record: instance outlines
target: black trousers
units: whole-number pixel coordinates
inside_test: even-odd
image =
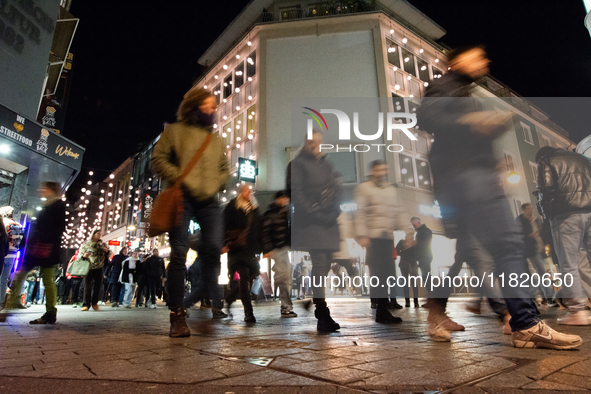
[[[143,296],[144,293],[146,296],[146,300],[145,300],[147,303],[147,295],[148,297],[147,288],[147,284],[148,280],[146,275],[142,275],[139,279],[136,291],[136,306],[140,306],[139,305],[144,303]]]
[[[147,303],[148,297],[149,298],[152,304],[156,304],[156,294],[158,286],[158,283],[161,281],[160,278],[152,277],[148,277],[147,280],[147,284],[146,301]]]
[[[84,290],[84,302],[83,306],[89,307],[92,305],[98,304],[100,292],[102,287],[103,277],[103,267],[95,269],[91,269],[85,277],[84,280],[85,289]]]
[[[112,304],[117,303],[119,302],[120,294],[122,286],[122,284],[118,282],[110,284],[111,288],[110,295],[110,299]]]
[[[81,285],[84,279],[84,277],[77,277],[75,278],[71,278],[70,282],[72,294],[71,299],[73,304],[80,302],[80,291]]]
[[[231,284],[232,284],[230,293],[227,296],[227,301],[230,303],[236,300],[237,295],[239,294],[244,307],[244,312],[252,312],[253,309],[251,299],[251,289],[253,281],[260,273],[260,267],[253,252],[239,252],[237,253],[228,253],[228,270],[230,274]],[[238,285],[233,279],[236,272],[238,272],[240,279]]]

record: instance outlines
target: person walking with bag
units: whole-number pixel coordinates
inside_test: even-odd
[[[106,244],[100,239],[102,235],[100,229],[95,229],[90,238],[80,249],[81,258],[89,261],[89,269],[88,273],[85,277],[84,286],[84,303],[81,311],[88,311],[92,307],[94,311],[99,311],[98,303],[100,290],[102,286],[103,276],[103,270],[104,264],[109,254],[109,250]]]
[[[252,186],[244,185],[239,195],[230,201],[224,210],[225,242],[225,249],[228,253],[228,272],[233,279],[237,272],[240,278],[238,286],[234,284],[226,299],[229,311],[231,303],[236,299],[236,295],[239,293],[244,309],[245,316],[244,321],[250,323],[256,323],[251,300],[251,289],[253,281],[260,273],[260,266],[256,254],[262,250],[260,243],[260,223],[261,217],[257,205],[252,200]]]
[[[217,134],[213,135],[214,114],[216,109],[216,99],[205,89],[193,89],[186,94],[177,111],[177,122],[167,126],[155,147],[152,159],[152,165],[154,172],[170,185],[178,184],[182,196],[178,202],[183,212],[169,232],[171,254],[167,277],[168,304],[170,311],[170,337],[190,337],[190,331],[186,323],[186,311],[183,305],[186,259],[189,248],[189,221],[195,218],[202,230],[202,237],[198,250],[202,262],[203,294],[207,294],[212,300],[212,314],[220,314],[223,304],[222,297],[218,282],[221,266],[220,254],[223,242],[221,212],[216,199],[217,193],[224,189],[229,176],[229,166],[225,152],[225,144]]]
[[[45,199],[45,204],[33,225],[24,257],[21,269],[14,279],[11,290],[12,294],[19,294],[28,271],[39,265],[40,273],[46,291],[46,311],[43,316],[30,322],[30,324],[55,324],[57,315],[57,287],[55,282],[57,266],[59,262],[61,251],[61,237],[66,227],[65,206],[60,197],[61,185],[54,182],[43,182],[38,190],[38,196]],[[14,297],[11,302],[13,307],[16,303],[20,304],[20,298]]]
[[[120,274],[119,281],[125,285],[125,294],[123,303],[126,309],[130,309],[132,304],[133,296],[135,291],[137,280],[137,264],[139,260],[138,253],[137,251],[133,251],[131,257],[129,257],[124,261],[122,265],[122,269]]]

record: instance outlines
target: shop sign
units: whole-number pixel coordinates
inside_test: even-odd
[[[43,127],[37,123],[18,114],[1,105],[0,106],[0,135],[7,139],[18,143],[38,153],[78,170],[81,166],[84,149],[78,146],[61,136]]]
[[[111,246],[119,246],[121,245],[121,241],[117,241],[112,240],[108,241],[108,245]]]
[[[258,174],[257,163],[256,161],[244,158],[239,158],[238,161],[239,168],[238,171],[238,181],[244,181],[252,183],[255,183],[256,177]]]
[[[151,217],[151,212],[153,208],[154,201],[157,195],[157,193],[153,191],[144,191],[141,198],[140,207],[140,222],[149,222]]]

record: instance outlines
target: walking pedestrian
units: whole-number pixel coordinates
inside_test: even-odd
[[[260,273],[260,265],[256,256],[262,249],[260,239],[260,224],[261,218],[258,207],[252,195],[252,185],[243,185],[239,195],[228,203],[224,210],[225,246],[223,250],[228,252],[228,273],[232,279],[237,272],[240,278],[238,285],[234,285],[226,299],[229,309],[239,293],[243,306],[245,315],[244,321],[250,323],[256,323],[251,300],[251,289],[253,281]]]
[[[404,286],[405,302],[405,308],[411,308],[410,297],[410,289],[412,286],[413,292],[414,307],[419,308],[417,278],[419,273],[419,269],[413,247],[415,244],[413,232],[407,232],[405,238],[399,241],[396,247],[397,252],[400,257],[400,260],[398,264],[402,276],[405,277],[405,281],[406,285]]]
[[[148,297],[147,299],[147,278],[144,272],[144,262],[147,260],[147,256],[143,255],[145,256],[140,256],[139,260],[136,263],[136,267],[135,276],[137,281],[136,294],[136,302],[135,307],[144,306],[144,294],[146,294],[145,304],[147,308]]]
[[[114,256],[109,265],[105,274],[107,277],[110,287],[111,287],[110,294],[111,307],[119,307],[119,302],[122,284],[119,280],[120,274],[121,274],[123,261],[128,257],[128,247],[123,247],[118,254]]]
[[[99,309],[98,302],[103,280],[103,268],[109,252],[108,246],[100,239],[102,234],[100,229],[94,229],[90,238],[80,249],[80,254],[82,259],[89,261],[89,268],[88,273],[85,277],[84,282],[84,303],[81,311],[87,311],[91,308],[97,312]]]
[[[46,294],[46,311],[44,315],[37,319],[30,321],[29,324],[55,324],[57,317],[57,299],[56,272],[61,253],[61,238],[66,226],[65,205],[60,196],[61,184],[54,182],[42,182],[37,191],[40,198],[44,199],[44,206],[37,216],[36,220],[32,226],[28,241],[27,249],[23,259],[22,267],[15,277],[11,289],[12,294],[19,294],[28,271],[37,266],[40,267],[40,276],[44,285]],[[11,300],[13,305],[21,303],[16,297]]]
[[[161,274],[164,270],[164,261],[159,255],[159,250],[156,248],[154,248],[150,257],[144,261],[144,267],[143,265],[144,275],[147,283],[146,304],[150,298],[150,309],[157,309],[156,302],[156,293],[158,284],[162,279],[162,274]]]
[[[135,291],[137,280],[137,276],[136,269],[139,259],[137,251],[133,251],[131,257],[129,257],[125,260],[122,265],[122,269],[120,274],[119,281],[125,285],[125,294],[123,303],[126,309],[130,309],[132,304],[133,296]]]
[[[203,89],[193,89],[186,94],[177,112],[177,122],[166,127],[154,149],[152,164],[154,170],[166,183],[173,184],[200,148],[204,148],[202,156],[183,180],[183,213],[180,225],[169,233],[171,249],[170,263],[167,268],[167,302],[171,313],[170,318],[171,326],[169,337],[190,337],[190,331],[186,323],[186,311],[183,305],[186,255],[189,249],[189,224],[192,219],[196,219],[202,231],[202,238],[199,245],[198,254],[202,260],[203,293],[207,294],[212,300],[212,314],[221,316],[223,304],[221,292],[218,283],[221,267],[220,253],[223,241],[223,232],[220,209],[216,200],[216,194],[224,189],[229,176],[229,166],[225,151],[225,143],[218,135],[212,136],[216,101],[211,93]]]
[[[414,258],[417,259],[423,282],[423,284],[427,290],[430,289],[431,263],[433,259],[432,248],[432,232],[426,225],[422,223],[420,217],[412,217],[410,223],[416,232],[415,237],[415,241],[413,247]],[[423,307],[427,307],[426,303]]]
[[[371,179],[358,185],[355,190],[354,200],[357,205],[357,209],[354,214],[354,220],[357,243],[361,246],[367,248],[367,254],[366,263],[370,270],[369,274],[378,277],[379,285],[371,288],[370,292],[372,300],[377,306],[376,310],[375,321],[379,323],[402,323],[402,319],[391,314],[388,309],[388,290],[392,291],[392,307],[396,309],[402,308],[396,301],[395,288],[389,289],[388,278],[396,276],[396,267],[392,260],[394,239],[393,232],[401,228],[399,221],[400,210],[397,189],[387,181],[387,165],[381,160],[376,160],[371,163]]]
[[[446,233],[457,238],[457,251],[463,250],[465,240],[473,237],[493,257],[496,271],[507,275],[527,275],[527,265],[523,251],[523,243],[500,182],[493,153],[492,141],[506,131],[505,120],[495,111],[481,112],[480,102],[469,97],[473,82],[487,73],[489,61],[483,48],[478,45],[456,49],[450,52],[448,58],[451,71],[428,86],[418,116],[422,129],[437,134],[429,156],[433,173],[435,195],[440,204]],[[535,306],[526,293],[519,287],[506,286],[501,289],[509,312],[513,346],[525,348],[542,347],[554,349],[575,349],[583,343],[579,336],[559,333],[538,319]],[[429,310],[430,319],[429,333],[434,340],[450,341],[450,333],[441,326],[447,298],[434,298]]]
[[[80,257],[79,249],[71,259],[67,268],[66,276],[70,285],[71,293],[71,303],[73,308],[77,308],[81,305],[80,301],[81,297],[81,286],[85,277],[88,273],[89,269],[89,261]],[[69,289],[65,296],[67,299]]]
[[[535,217],[533,206],[529,202],[521,205],[522,213],[516,219],[522,231],[524,239],[525,251],[525,255],[539,276],[540,282],[538,289],[542,298],[542,304],[546,305],[552,303],[554,290],[552,288],[551,280],[547,281],[543,280],[545,274],[550,273],[546,270],[544,258],[542,255],[544,246],[541,236],[542,222],[540,219]],[[548,283],[545,287],[544,282]]]
[[[317,319],[317,330],[323,332],[332,332],[340,329],[340,325],[333,320],[326,302],[324,280],[330,271],[333,253],[339,251],[340,237],[337,219],[340,213],[341,189],[332,166],[320,152],[320,145],[323,139],[322,134],[317,131],[312,134],[312,139],[307,139],[301,151],[288,165],[286,183],[288,192],[294,208],[294,213],[292,217],[292,249],[309,252],[312,262],[312,282],[313,302],[316,306],[315,315]]]
[[[272,258],[275,262],[272,269],[274,273],[274,283],[279,289],[279,295],[281,302],[281,318],[293,318],[298,316],[293,310],[293,305],[291,297],[292,283],[292,275],[293,267],[290,261],[289,253],[291,242],[290,222],[289,213],[290,209],[289,202],[289,198],[285,191],[278,191],[275,195],[274,202],[268,206],[268,210],[264,213],[262,221],[262,237],[263,258]]]
[[[6,253],[2,253],[4,256],[2,270],[0,274],[0,306],[5,305],[5,299],[13,268],[16,261],[18,252],[24,247],[24,242],[21,243],[24,233],[24,229],[18,222],[14,220],[14,208],[10,206],[6,206],[1,208],[0,209],[0,216],[3,222],[4,230],[8,236],[8,249]],[[11,293],[11,296],[17,297],[19,296],[14,294],[20,294],[20,290],[16,293]]]
[[[562,286],[562,300],[568,311],[565,316],[558,318],[558,323],[566,325],[591,325],[590,313],[587,306],[588,296],[582,287],[578,264],[579,249],[582,244],[588,256],[591,256],[591,160],[581,154],[547,146],[540,149],[536,155],[538,196],[541,208],[545,218],[550,221],[554,244],[558,258],[561,273],[563,278],[572,277],[572,286]]]

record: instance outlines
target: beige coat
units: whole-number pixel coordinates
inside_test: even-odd
[[[393,240],[393,231],[403,228],[400,222],[400,214],[401,210],[399,202],[398,190],[391,183],[384,183],[380,188],[372,181],[368,181],[357,186],[355,190],[355,202],[357,206],[354,217],[355,232],[357,239],[362,238],[389,239]]]
[[[178,179],[184,169],[203,143],[208,133],[205,129],[183,123],[174,123],[167,126],[155,147],[152,158],[152,166],[154,171],[168,183],[173,183]],[[225,151],[224,142],[215,134],[201,158],[184,180],[183,184],[193,197],[201,201],[214,197],[220,190],[224,189],[229,176],[229,166]]]
[[[349,246],[346,239],[355,239],[355,233],[354,229],[353,222],[349,213],[345,212],[341,212],[341,213],[337,219],[337,221],[339,228],[340,240],[339,251],[333,254],[333,260],[344,259],[352,259],[349,251]]]

